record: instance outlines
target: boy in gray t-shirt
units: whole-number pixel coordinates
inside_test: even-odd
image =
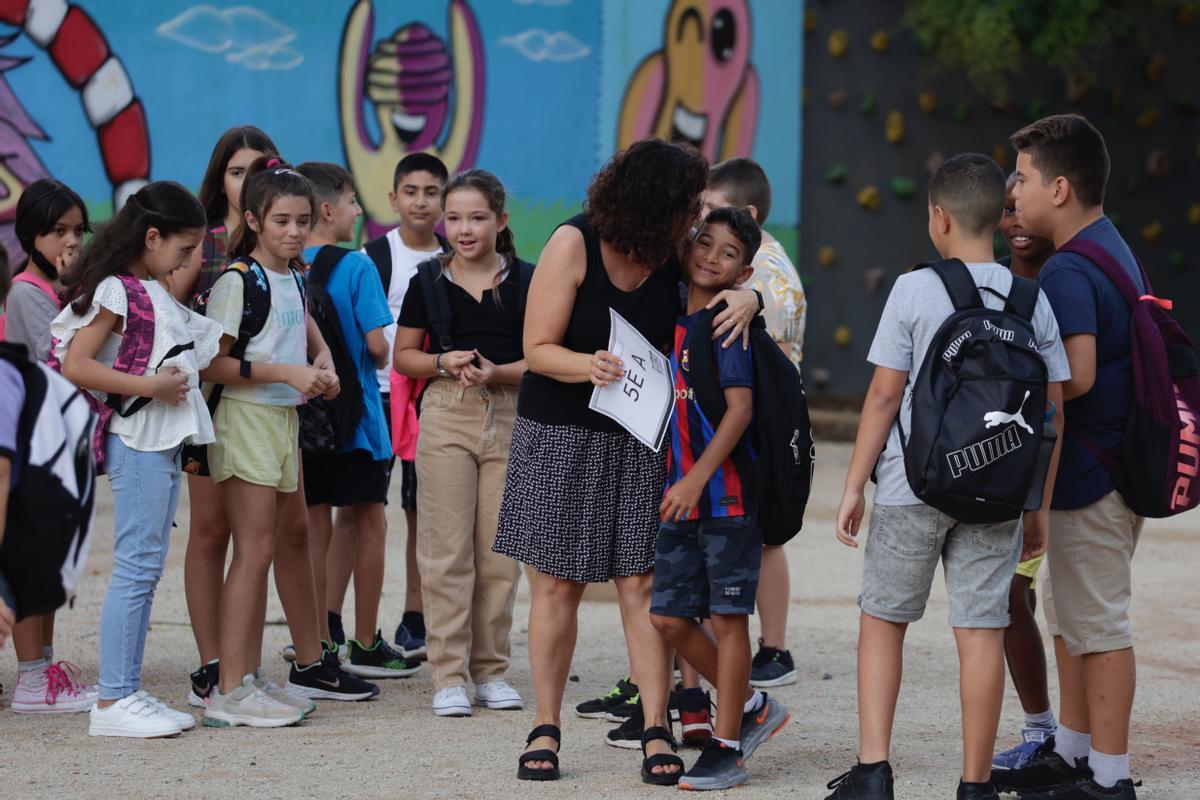
[[[897,419],[909,430],[911,414],[910,389],[936,331],[955,309],[939,278],[931,269],[900,276],[887,302],[868,359],[877,367],[865,403],[837,520],[837,537],[854,548],[865,509],[864,486],[874,469],[877,481],[862,580],[859,654],[860,762],[836,782],[829,800],[853,797],[891,798],[893,780],[888,755],[901,674],[904,635],[908,624],[922,618],[938,561],[943,562],[953,628],[960,658],[964,754],[959,800],[998,797],[989,777],[1004,685],[1003,630],[1009,625],[1008,589],[1019,556],[1043,551],[1057,452],[1052,456],[1042,511],[1026,513],[1024,543],[1019,523],[965,524],[919,501],[907,481]],[[1005,178],[999,167],[985,155],[967,154],[948,159],[931,179],[929,190],[929,234],[941,257],[965,261],[986,306],[1000,310],[1013,281],[1009,270],[993,262],[993,236],[1005,204]],[[1057,410],[1062,406],[1061,382],[1070,376],[1054,316],[1045,297],[1040,294],[1032,321],[1038,348],[1047,366],[1048,397]]]

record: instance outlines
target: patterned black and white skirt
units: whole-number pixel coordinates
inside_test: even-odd
[[[625,432],[605,432],[569,425],[546,425],[518,416],[514,427],[506,480],[494,550],[560,579],[582,582],[603,582],[615,577],[643,574],[653,568],[660,505],[666,477],[665,452],[655,453]]]

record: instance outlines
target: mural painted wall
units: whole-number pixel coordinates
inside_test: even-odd
[[[11,247],[12,216],[21,187],[48,173],[72,185],[101,219],[148,179],[173,179],[197,188],[216,137],[232,124],[256,124],[268,132],[289,160],[330,160],[348,165],[358,184],[370,234],[395,224],[386,197],[394,165],[405,153],[424,150],[441,155],[451,170],[481,165],[498,173],[511,192],[511,220],[523,255],[535,256],[553,226],[580,205],[590,176],[615,149],[650,134],[692,141],[712,159],[749,154],[762,162],[776,185],[772,229],[794,249],[798,222],[802,3],[791,0],[426,0],[259,0],[253,3],[111,0],[0,0],[0,237]]]

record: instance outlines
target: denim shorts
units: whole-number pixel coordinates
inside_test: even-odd
[[[861,609],[875,618],[898,623],[914,622],[923,616],[938,562],[942,560],[949,601],[949,623],[956,628],[1006,628],[1009,624],[1008,593],[1021,550],[1021,529],[1018,521],[982,524],[963,523],[927,505],[884,506],[873,506],[865,552],[862,587],[858,602]]]
[[[759,579],[762,551],[762,530],[743,516],[674,523],[663,522],[657,535],[651,613],[663,616],[693,618],[706,617],[711,614],[748,615],[753,613]]]

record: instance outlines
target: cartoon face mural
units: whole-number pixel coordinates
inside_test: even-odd
[[[339,70],[339,104],[344,152],[367,216],[367,235],[378,235],[395,223],[395,217],[386,200],[396,163],[407,154],[424,150],[441,158],[452,173],[473,165],[481,139],[484,95],[484,67],[482,38],[475,17],[465,0],[452,0],[449,6],[449,47],[424,24],[411,23],[400,28],[389,38],[379,41],[368,55],[375,21],[372,0],[359,0],[351,10],[343,32]],[[364,103],[374,104],[380,133],[374,142],[363,119]],[[439,142],[449,117],[449,128]]]
[[[653,137],[693,143],[712,162],[739,155],[748,155],[752,149],[759,104],[759,79],[750,59],[752,28],[747,0],[674,0],[667,12],[662,50],[652,53],[641,62],[627,86],[619,117],[618,147],[623,148],[643,138]]]

